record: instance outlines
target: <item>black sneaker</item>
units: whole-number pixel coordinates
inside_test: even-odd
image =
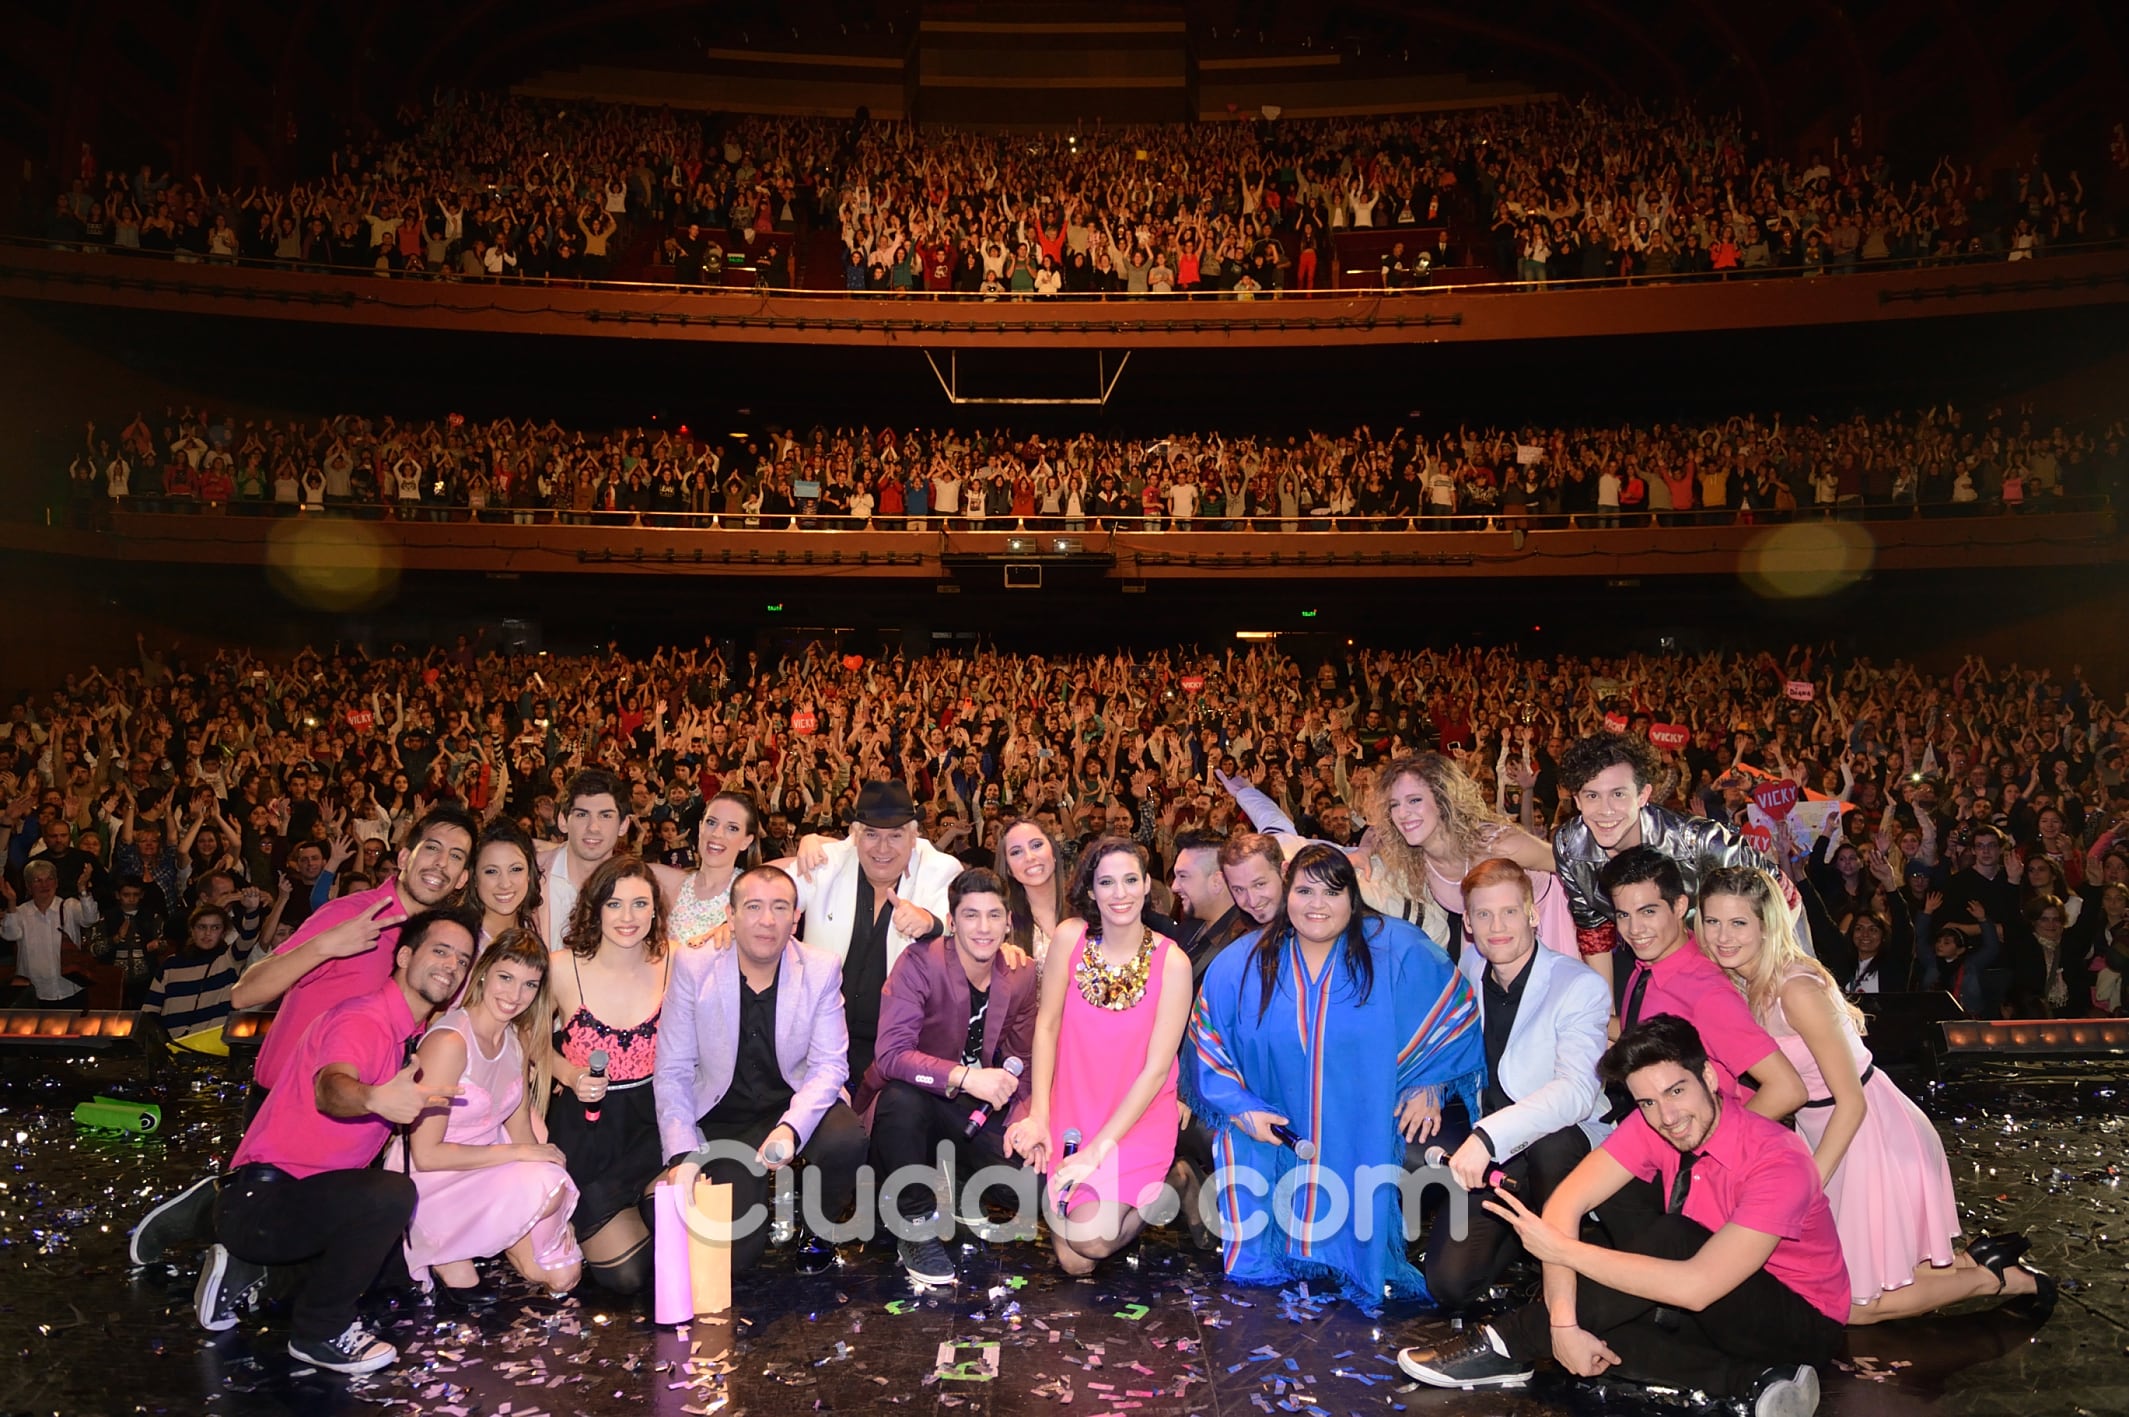
[[[217,1177],[209,1175],[155,1205],[129,1235],[129,1259],[136,1267],[158,1262],[170,1248],[184,1244],[210,1241],[213,1237],[212,1213],[216,1194]]]
[[[1770,1369],[1763,1373],[1755,1386],[1751,1401],[1752,1417],[1811,1417],[1818,1407],[1821,1393],[1819,1378],[1813,1366],[1803,1365],[1792,1369]]]
[[[953,1284],[957,1279],[957,1272],[944,1246],[937,1239],[928,1235],[922,1239],[898,1241],[898,1252],[900,1263],[912,1282],[920,1286],[940,1286]]]
[[[291,1339],[287,1346],[289,1354],[301,1362],[320,1369],[347,1374],[362,1374],[375,1371],[395,1361],[399,1353],[394,1346],[369,1332],[358,1319],[335,1338],[309,1340]]]
[[[1398,1366],[1407,1376],[1433,1387],[1473,1390],[1479,1388],[1521,1386],[1533,1376],[1534,1366],[1500,1354],[1489,1340],[1490,1329],[1482,1327],[1472,1331],[1463,1341],[1434,1349],[1406,1348],[1398,1354]]]
[[[234,1256],[223,1245],[215,1244],[208,1252],[195,1288],[194,1309],[200,1325],[211,1332],[224,1332],[236,1326],[240,1306],[258,1290],[266,1276],[265,1268]]]

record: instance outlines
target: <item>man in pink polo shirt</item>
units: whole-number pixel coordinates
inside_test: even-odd
[[[1618,933],[1634,956],[1619,1017],[1622,1035],[1657,1014],[1672,1014],[1690,1022],[1704,1041],[1708,1054],[1727,1075],[1725,1086],[1733,1090],[1754,1089],[1746,1106],[1761,1116],[1779,1121],[1793,1114],[1807,1099],[1807,1090],[1792,1063],[1755,1019],[1747,1002],[1723,970],[1704,955],[1686,927],[1692,903],[1677,862],[1651,846],[1635,846],[1607,862],[1599,878],[1612,905]],[[1622,1119],[1633,1106],[1622,1090],[1614,1088],[1614,1121]]]
[[[286,941],[251,965],[237,982],[231,998],[233,1008],[253,1010],[280,1004],[260,1050],[245,1111],[246,1123],[255,1118],[312,1021],[346,999],[376,992],[392,975],[398,931],[408,916],[453,902],[468,882],[478,824],[462,809],[442,805],[423,816],[399,857],[396,877],[371,890],[354,893],[316,909]],[[158,1261],[171,1246],[207,1240],[215,1179],[209,1175],[153,1207],[129,1236],[129,1256],[138,1266]]]
[[[368,1373],[395,1360],[396,1348],[366,1331],[356,1315],[356,1304],[400,1245],[416,1202],[416,1188],[407,1174],[370,1167],[395,1126],[408,1126],[426,1111],[450,1106],[460,1087],[425,1081],[409,1054],[431,1017],[454,999],[473,962],[478,916],[467,910],[425,910],[400,922],[391,974],[382,986],[343,1001],[314,1019],[286,1056],[286,1071],[245,1133],[215,1199],[216,1236],[195,1291],[195,1313],[210,1332],[233,1328],[242,1299],[264,1279],[266,1265],[308,1265],[294,1299],[288,1352],[302,1363],[341,1373]]]
[[[1615,1372],[1628,1380],[1744,1400],[1756,1417],[1810,1417],[1820,1395],[1817,1372],[1839,1352],[1849,1311],[1849,1284],[1837,1231],[1809,1149],[1794,1133],[1735,1104],[1693,1025],[1672,1015],[1656,1015],[1622,1037],[1600,1061],[1599,1076],[1630,1091],[1639,1118],[1622,1125],[1557,1187],[1540,1217],[1503,1192],[1486,1207],[1510,1223],[1544,1267],[1543,1298],[1442,1348],[1403,1351],[1400,1369],[1430,1386],[1470,1389],[1521,1385],[1545,1355],[1579,1378]],[[1581,1217],[1636,1179],[1653,1182],[1667,1199],[1663,1214],[1617,1249],[1579,1239]]]

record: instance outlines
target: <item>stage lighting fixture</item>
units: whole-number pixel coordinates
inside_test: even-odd
[[[2129,1019],[2050,1019],[1997,1021],[1964,1018],[1940,1022],[1933,1047],[1940,1072],[1970,1065],[2012,1062],[2027,1058],[2129,1058]]]

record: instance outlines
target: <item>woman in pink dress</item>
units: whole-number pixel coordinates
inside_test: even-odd
[[[1043,976],[1034,1043],[1030,1112],[1006,1135],[1007,1148],[1051,1176],[1053,1244],[1062,1269],[1081,1277],[1132,1241],[1144,1224],[1142,1211],[1165,1191],[1181,1121],[1177,1092],[1177,1055],[1193,997],[1188,955],[1142,921],[1151,881],[1145,849],[1126,837],[1102,837],[1083,856],[1068,897],[1075,916],[1059,926]],[[1080,1144],[1067,1154],[1067,1137],[1075,1132]]]
[[[1771,875],[1752,867],[1724,867],[1703,876],[1699,901],[1700,942],[1744,992],[1756,1016],[1803,1077],[1810,1097],[1796,1117],[1798,1131],[1812,1149],[1838,1227],[1852,1288],[1851,1326],[1925,1314],[1966,1299],[1999,1295],[2038,1315],[2052,1308],[2055,1286],[2048,1277],[2017,1263],[2027,1244],[2021,1235],[1979,1237],[1963,1252],[1953,1245],[1960,1228],[1946,1153],[1933,1125],[1874,1063],[1861,1037],[1862,1019],[1827,971],[1799,947],[1784,895]]]
[[[449,1109],[425,1112],[411,1132],[412,1165],[395,1141],[386,1162],[408,1170],[419,1196],[404,1250],[412,1276],[434,1275],[439,1300],[473,1308],[494,1300],[481,1285],[473,1261],[501,1253],[522,1276],[558,1295],[576,1286],[583,1260],[569,1221],[578,1196],[558,1148],[533,1139],[532,1100],[545,1092],[547,1044],[543,1031],[551,1009],[546,986],[547,950],[534,932],[511,927],[497,937],[474,964],[462,1005],[445,1013],[425,1035],[415,1055],[427,1079],[441,1087],[457,1086],[458,1096]]]

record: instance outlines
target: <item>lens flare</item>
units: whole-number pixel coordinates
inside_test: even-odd
[[[372,608],[389,600],[396,589],[400,570],[399,550],[369,523],[347,520],[327,521],[306,517],[279,523],[269,535],[268,566],[273,585],[292,603],[311,610],[348,611]]]
[[[1870,533],[1859,523],[1812,521],[1766,528],[1753,537],[1740,557],[1739,574],[1746,586],[1762,597],[1774,600],[1814,599],[1832,595],[1857,582],[1873,565],[1875,549]]]

